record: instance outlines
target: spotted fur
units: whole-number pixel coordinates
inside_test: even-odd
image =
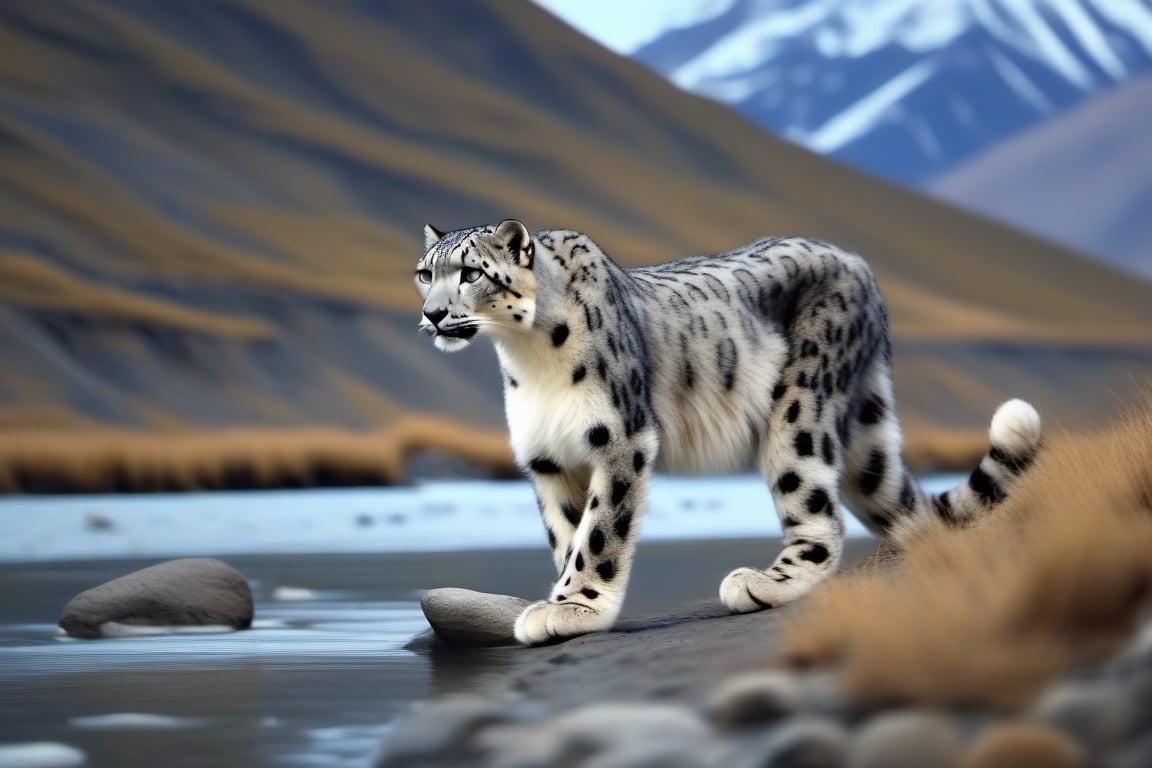
[[[720,255],[692,257],[657,266],[623,270],[585,234],[561,229],[529,233],[522,223],[508,219],[500,224],[445,233],[426,227],[426,248],[415,272],[424,307],[421,325],[444,351],[463,348],[481,331],[494,341],[503,373],[507,416],[514,455],[533,480],[558,576],[549,598],[528,606],[515,625],[518,640],[535,643],[609,628],[621,609],[651,472],[726,472],[758,468],[771,489],[783,529],[784,547],[769,568],[737,568],[720,585],[721,600],[734,612],[761,610],[796,600],[837,569],[843,541],[842,499],[867,528],[882,536],[904,538],[932,514],[959,525],[1003,499],[1038,449],[1040,424],[1034,408],[1018,400],[1003,405],[992,422],[991,449],[966,483],[933,500],[924,493],[904,465],[892,388],[887,312],[873,274],[860,257],[816,240],[768,238]]]

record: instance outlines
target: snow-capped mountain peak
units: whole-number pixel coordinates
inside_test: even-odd
[[[1027,127],[1051,114],[1152,68],[1152,0],[726,0],[712,0],[688,23],[668,28],[632,54],[684,88],[731,104],[754,120],[817,151],[832,153],[865,168],[905,181],[919,181],[970,155],[989,141]],[[892,156],[906,157],[892,168]]]

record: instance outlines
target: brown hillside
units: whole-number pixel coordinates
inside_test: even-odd
[[[0,144],[0,427],[115,425],[151,430],[244,426],[378,428],[412,412],[435,412],[467,424],[498,428],[503,420],[493,355],[481,346],[458,356],[439,355],[415,331],[417,303],[409,276],[426,220],[446,229],[516,216],[536,227],[571,226],[590,232],[622,263],[636,264],[731,247],[762,235],[803,233],[839,242],[868,256],[889,293],[898,340],[898,390],[910,425],[982,427],[995,402],[1013,394],[1033,399],[1051,420],[1094,420],[1152,369],[1152,290],[1073,254],[838,166],[764,134],[724,108],[680,92],[652,73],[597,46],[526,1],[446,0],[435,3],[172,0],[111,0],[105,3],[18,3],[0,5],[0,78],[4,84]]]

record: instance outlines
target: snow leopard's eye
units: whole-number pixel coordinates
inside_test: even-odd
[[[462,271],[462,281],[468,283],[475,283],[483,274],[482,270],[471,268],[467,268]]]
[[[430,284],[433,276],[431,270],[425,269],[416,271],[416,276],[420,283],[425,284]]]

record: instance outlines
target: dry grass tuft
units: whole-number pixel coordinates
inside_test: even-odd
[[[1152,599],[1152,403],[1099,434],[1066,435],[1051,442],[1010,500],[978,527],[956,531],[938,525],[911,542],[902,560],[843,575],[817,592],[785,625],[785,659],[800,665],[840,665],[842,685],[849,694],[869,700],[936,705],[989,705],[1010,711],[1026,704],[1038,687],[1069,665],[1111,652],[1129,636],[1137,619]]]
[[[368,432],[333,429],[232,429],[209,432],[165,433],[107,429],[43,432],[6,432],[0,444],[0,493],[130,492],[372,485],[403,483],[406,457],[419,450],[434,449],[457,455],[489,470],[496,477],[518,473],[508,447],[506,433],[495,430],[476,430],[436,416],[406,416],[386,429]]]

